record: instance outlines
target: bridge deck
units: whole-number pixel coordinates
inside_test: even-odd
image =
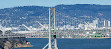
[[[19,37],[25,37],[25,35],[23,34],[5,34],[3,35],[4,34],[0,35],[0,38],[8,38]]]

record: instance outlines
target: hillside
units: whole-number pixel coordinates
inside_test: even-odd
[[[76,26],[78,24],[88,22],[92,22],[92,20],[100,18],[99,19],[100,21],[105,20],[110,20],[111,22],[110,17],[111,19],[111,13],[110,15],[111,11],[111,5],[103,5],[87,4],[78,4],[74,5],[59,5],[55,6],[56,11],[60,11],[59,12],[63,14],[61,15],[56,15],[56,20],[58,25],[60,25],[61,22],[63,26],[64,25],[68,25],[67,24],[71,25],[75,25]],[[22,6],[18,7],[8,8],[0,9],[0,23],[2,23],[2,25],[7,27],[14,26],[18,26],[24,24],[28,26],[39,27],[39,24],[36,22],[38,21],[43,24],[48,24],[48,8],[50,7],[36,6]],[[69,17],[66,17],[67,16]]]

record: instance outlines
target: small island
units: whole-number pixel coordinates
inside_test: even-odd
[[[4,36],[3,33],[0,29],[0,49],[7,49],[14,48],[27,47],[31,47],[33,46],[29,43],[31,42],[26,41],[24,34],[20,34],[16,33],[16,34],[11,32],[10,30],[6,31],[5,32]],[[8,38],[5,38],[6,37]]]

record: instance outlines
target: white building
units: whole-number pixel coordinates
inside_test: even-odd
[[[110,27],[110,21],[108,21],[108,27]]]
[[[78,28],[87,30],[96,29],[98,26],[98,19],[95,20],[94,19],[92,23],[80,24],[79,23]]]

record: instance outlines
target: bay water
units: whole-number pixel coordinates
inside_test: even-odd
[[[111,38],[105,39],[59,39],[58,37],[57,41],[57,45],[59,49],[111,49]],[[18,48],[11,48],[14,49],[42,49],[48,42],[48,38],[27,38],[26,40],[30,42],[33,46],[34,47],[30,47]]]

